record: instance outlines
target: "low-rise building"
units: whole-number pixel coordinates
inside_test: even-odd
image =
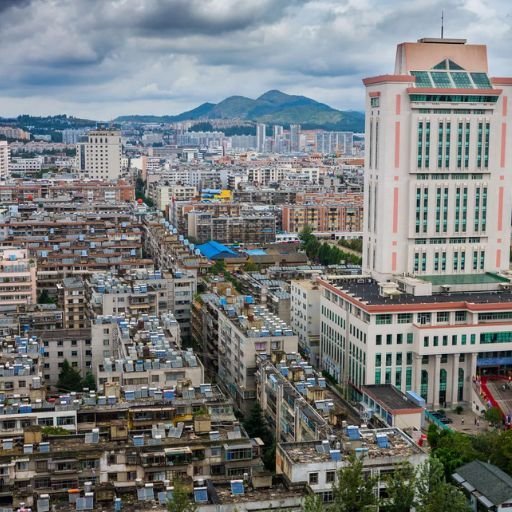
[[[376,429],[364,429],[354,426],[348,426],[345,430],[327,440],[291,443],[281,443],[277,444],[276,463],[276,473],[282,475],[288,484],[303,484],[308,485],[312,492],[321,496],[323,501],[327,503],[333,500],[332,486],[336,481],[338,469],[350,464],[349,456],[354,456],[362,459],[364,472],[368,472],[378,478],[375,492],[380,493],[385,490],[388,472],[394,471],[397,465],[407,462],[416,466],[427,459],[428,454],[398,428]]]

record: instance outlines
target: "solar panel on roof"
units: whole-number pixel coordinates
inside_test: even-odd
[[[231,489],[232,495],[244,495],[245,489],[244,491],[244,487],[243,480],[232,480],[231,483]]]

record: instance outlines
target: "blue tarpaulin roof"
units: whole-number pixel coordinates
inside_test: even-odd
[[[237,253],[232,250],[228,247],[218,242],[212,240],[205,243],[196,247],[200,251],[202,255],[209,259],[222,259],[230,257],[236,257]]]
[[[245,251],[247,255],[252,256],[260,256],[265,255],[268,253],[263,249],[250,249]]]

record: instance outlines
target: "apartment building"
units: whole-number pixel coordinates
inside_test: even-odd
[[[4,405],[13,402],[18,407],[22,404],[32,401],[41,401],[45,396],[45,382],[43,376],[41,349],[42,345],[41,341],[34,337],[14,336],[16,337],[5,338],[3,346],[0,352],[0,407],[2,414],[10,410]],[[10,431],[9,425],[3,423],[2,435],[9,435]]]
[[[320,367],[320,312],[321,290],[316,280],[292,280],[290,290],[290,325],[297,334],[300,351],[306,356],[315,369]]]
[[[43,157],[25,158],[16,158],[12,157],[9,163],[9,175],[19,177],[37,177],[38,173],[40,173],[42,169],[43,161]]]
[[[26,406],[26,410],[3,411],[0,420],[9,427],[11,437],[3,439],[0,445],[0,458],[2,462],[0,494],[3,506],[12,507],[28,506],[43,510],[53,507],[83,510],[99,508],[107,510],[120,506],[135,510],[147,510],[165,506],[173,484],[178,479],[188,487],[193,499],[202,507],[221,500],[231,502],[222,495],[236,482],[248,475],[247,483],[258,489],[272,484],[263,472],[261,441],[249,438],[236,421],[231,404],[215,386],[203,384],[197,387],[177,388],[163,392],[157,389],[136,398],[129,390],[123,391],[120,397],[91,394],[61,396],[55,403]],[[68,430],[74,435],[44,439],[41,428],[46,426],[58,426]],[[293,503],[300,504],[300,496],[295,491]],[[290,493],[285,493],[286,503],[290,504]],[[270,492],[262,489],[262,498]]]
[[[0,181],[6,180],[9,176],[10,153],[9,146],[7,142],[2,140],[0,143]]]
[[[0,199],[3,204],[32,202],[42,199],[58,199],[71,201],[94,202],[100,201],[119,202],[130,202],[135,200],[134,184],[123,180],[112,181],[78,180],[73,179],[65,180],[54,179],[30,181],[18,179],[10,179],[8,183],[0,185]]]
[[[52,295],[56,295],[56,286],[66,277],[86,276],[94,272],[107,270],[122,271],[139,268],[153,268],[153,260],[142,257],[143,237],[143,224],[125,204],[123,210],[99,209],[95,211],[74,211],[74,206],[67,213],[65,204],[58,203],[54,208],[54,212],[43,214],[37,211],[37,207],[25,209],[21,207],[13,208],[12,213],[0,221],[0,241],[3,246],[23,247],[35,266],[37,261],[37,276],[39,290],[46,290]]]
[[[20,248],[0,246],[0,304],[7,306],[14,306],[26,304],[35,304],[37,301],[37,294],[36,273],[37,271],[36,262],[29,258],[28,250]]]
[[[315,233],[340,233],[361,232],[363,228],[363,195],[359,193],[333,194],[303,194],[297,193],[297,204],[287,205],[282,205],[282,222],[283,230],[293,233],[297,233],[303,230],[306,225],[310,226]]]
[[[316,151],[323,154],[335,154],[339,153],[347,156],[351,156],[353,152],[353,132],[333,132],[328,131],[324,132],[316,132]]]
[[[95,130],[88,132],[88,142],[84,144],[85,152],[84,168],[83,171],[88,177],[96,179],[113,180],[118,179],[121,175],[121,159],[122,153],[121,136],[120,132],[113,130]]]
[[[178,322],[170,313],[159,318],[148,315],[112,318],[109,336],[110,349],[109,353],[98,366],[95,371],[99,389],[106,394],[112,393],[118,388],[133,391],[151,387],[162,389],[179,385],[196,387],[204,382],[204,369],[192,349],[184,350],[180,349],[180,331]],[[97,323],[103,326],[108,325],[108,317],[99,317]],[[107,348],[104,342],[102,348]]]
[[[328,438],[334,428],[340,428],[346,412],[339,399],[327,389],[325,379],[316,373],[311,366],[296,353],[288,354],[275,353],[270,357],[265,354],[257,355],[257,396],[267,422],[274,432],[276,442],[293,442],[319,440]]]
[[[89,320],[87,310],[84,281],[79,277],[71,277],[63,279],[61,283],[57,283],[57,302],[59,307],[62,311],[63,316],[63,320],[62,324],[64,329],[83,329],[88,326]]]
[[[78,329],[30,330],[30,334],[40,340],[43,346],[43,353],[42,370],[45,383],[49,386],[56,386],[58,382],[60,372],[65,360],[67,360],[71,367],[78,371],[83,378],[89,373],[93,373],[93,349],[91,337],[91,327]]]
[[[159,210],[165,211],[171,202],[176,201],[188,201],[197,198],[198,192],[195,186],[183,185],[179,185],[162,186],[158,186],[152,198],[155,202]]]
[[[221,298],[218,321],[219,380],[233,398],[237,407],[247,413],[256,398],[256,357],[258,353],[271,354],[275,352],[296,352],[298,347],[298,339],[291,329],[281,320],[262,307],[254,304],[253,298],[249,296],[239,296],[231,304]]]
[[[180,273],[179,275],[183,278],[187,276],[194,278],[201,274],[205,274],[211,265],[209,261],[196,250],[195,245],[186,240],[182,235],[178,235],[178,230],[169,222],[161,218],[146,217],[145,222],[145,248],[149,254],[151,254],[158,268],[166,270],[173,270]]]
[[[276,229],[275,210],[271,207],[252,207],[244,206],[238,216],[215,216],[209,211],[189,211],[187,215],[188,225],[187,236],[201,243],[213,240],[222,243],[233,243],[237,242],[248,243],[266,243],[275,241]]]
[[[329,440],[288,443],[279,443],[277,447],[276,460],[276,472],[282,476],[288,484],[306,484],[313,492],[321,497],[324,503],[328,503],[333,500],[332,486],[336,482],[338,469],[350,464],[349,456],[355,456],[363,460],[363,471],[378,477],[375,492],[379,494],[384,493],[388,476],[399,464],[408,463],[415,467],[427,459],[429,455],[398,428],[374,429],[364,429],[353,426],[349,426]]]

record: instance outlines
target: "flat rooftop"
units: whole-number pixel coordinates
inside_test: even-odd
[[[510,282],[506,278],[490,272],[483,274],[448,275],[421,276],[421,280],[427,281],[437,286],[448,285],[469,285],[492,284],[496,284]]]
[[[384,457],[408,457],[420,453],[424,453],[422,449],[418,446],[400,430],[395,428],[387,428],[385,429],[359,429],[359,439],[351,439],[345,432],[329,442],[316,441],[292,443],[279,443],[281,448],[294,464],[308,464],[314,462],[326,462],[333,461],[330,450],[337,449],[341,450],[341,461],[351,454],[356,453],[361,450],[365,450],[364,461]],[[376,434],[385,435],[387,439],[387,446],[383,447],[377,441]]]
[[[348,279],[344,280],[338,279],[335,285],[330,284],[341,291],[350,295],[355,299],[370,306],[377,305],[388,305],[388,306],[409,304],[413,305],[445,303],[457,302],[461,303],[482,304],[503,303],[512,302],[512,290],[488,291],[451,291],[435,293],[425,296],[416,296],[405,293],[401,293],[396,295],[391,298],[381,296],[379,290],[379,283],[372,278],[362,277],[359,279]]]
[[[374,385],[362,386],[361,391],[368,395],[387,409],[395,411],[417,409],[419,413],[423,409],[407,399],[407,397],[392,385],[380,384],[382,385]]]

